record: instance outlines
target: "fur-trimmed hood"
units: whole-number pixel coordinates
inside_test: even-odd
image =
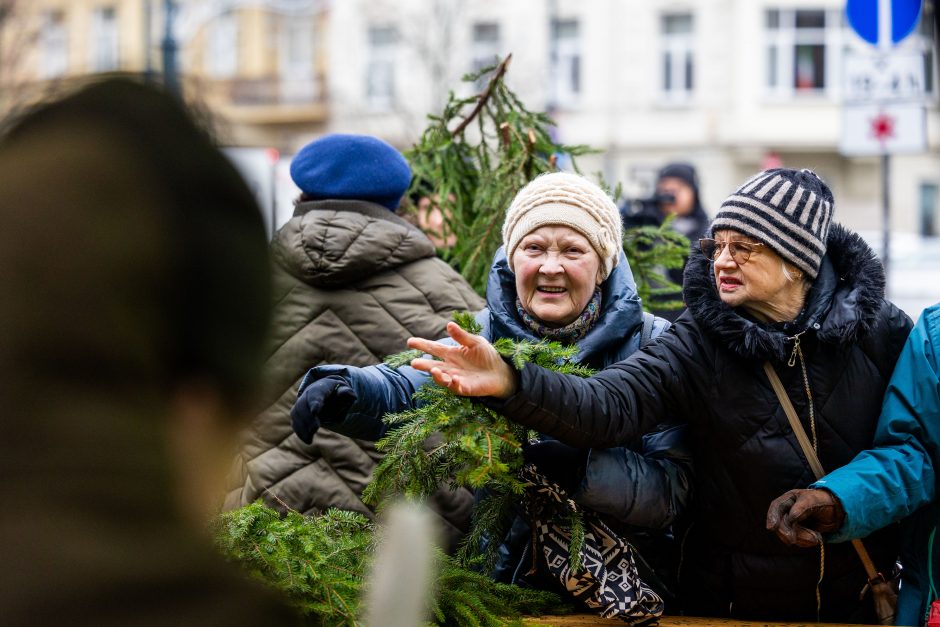
[[[837,345],[853,343],[866,335],[875,323],[883,302],[885,279],[883,266],[868,244],[857,234],[838,224],[832,224],[827,240],[827,249],[819,274],[807,296],[802,328],[815,329],[818,340],[824,343]],[[704,333],[720,345],[743,358],[783,360],[788,350],[788,334],[775,327],[752,320],[722,302],[716,289],[712,264],[698,249],[693,247],[684,275],[683,295],[690,313]]]

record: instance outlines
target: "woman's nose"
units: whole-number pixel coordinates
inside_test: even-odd
[[[555,255],[547,255],[546,259],[543,262],[539,269],[541,273],[546,274],[553,275],[561,273],[564,271],[563,267]]]
[[[722,247],[720,254],[715,260],[715,266],[721,268],[731,268],[737,265],[731,254],[731,249],[730,245]]]

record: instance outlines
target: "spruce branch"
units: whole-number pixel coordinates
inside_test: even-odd
[[[499,542],[508,530],[512,509],[524,492],[519,475],[523,462],[522,445],[530,436],[527,430],[490,409],[430,382],[414,393],[415,408],[383,417],[392,427],[376,446],[386,455],[373,471],[373,479],[364,492],[363,501],[377,507],[390,495],[399,495],[418,500],[426,499],[442,485],[455,485],[481,491],[469,533],[459,551],[460,564],[478,563],[485,571],[493,567]],[[501,338],[494,342],[493,347],[517,369],[522,369],[527,362],[553,370],[588,377],[594,372],[575,361],[579,347],[546,340],[536,341]],[[454,319],[466,332],[479,333],[482,329],[470,313],[456,313]],[[396,354],[391,361],[401,362]]]
[[[651,297],[676,294],[681,291],[682,286],[675,283],[666,276],[666,270],[682,268],[689,253],[689,239],[670,228],[674,217],[670,216],[659,226],[642,226],[625,230],[623,241],[624,250],[632,271],[637,288],[637,292],[645,308],[649,308],[652,303]],[[681,300],[655,301],[656,309],[681,309],[685,305]]]
[[[375,527],[366,517],[358,513],[333,509],[314,517],[301,515],[294,510],[282,515],[260,501],[220,515],[213,521],[212,530],[217,548],[226,559],[239,565],[254,578],[284,594],[288,602],[313,624],[354,627],[360,624],[361,600],[366,583],[364,576],[374,554]],[[429,599],[433,623],[439,625],[469,624],[492,625],[521,625],[521,615],[556,614],[570,611],[555,594],[524,589],[494,582],[480,573],[464,569],[453,559],[437,550],[436,559],[439,576]]]
[[[455,137],[461,134],[488,102],[496,84],[501,81],[507,70],[512,57],[511,52],[496,68],[493,76],[488,83],[483,93],[477,97],[475,107],[459,125],[454,130],[451,134]]]
[[[517,191],[538,174],[555,170],[555,153],[565,153],[574,158],[591,151],[586,147],[563,145],[554,141],[549,132],[552,122],[545,114],[529,111],[506,84],[509,56],[500,63],[463,78],[467,82],[488,78],[487,86],[479,95],[460,99],[452,93],[440,115],[429,116],[429,124],[419,140],[406,154],[414,174],[410,193],[430,194],[445,216],[442,233],[456,236],[456,244],[449,250],[441,251],[442,257],[458,270],[479,293],[483,293],[494,253],[501,243],[501,228],[506,210]]]

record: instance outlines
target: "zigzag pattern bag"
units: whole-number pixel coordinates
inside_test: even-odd
[[[570,597],[581,602],[604,618],[617,618],[634,625],[655,621],[663,612],[664,602],[638,575],[634,547],[615,533],[594,513],[579,509],[562,488],[537,472],[535,465],[526,465],[520,474],[525,487],[524,509],[533,531],[534,557],[568,593]],[[580,551],[581,569],[575,572],[571,567],[571,516],[580,512],[583,518],[584,528],[584,541]]]

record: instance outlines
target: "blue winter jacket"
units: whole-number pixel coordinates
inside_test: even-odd
[[[929,604],[940,596],[940,538],[934,539],[940,517],[940,506],[935,499],[937,470],[940,466],[940,303],[925,310],[912,331],[898,360],[884,398],[872,449],[861,452],[848,464],[828,474],[811,486],[829,489],[842,501],[846,514],[843,528],[826,538],[835,542],[861,538],[891,523],[903,519],[901,526],[903,576],[896,621],[899,625],[924,625]]]
[[[591,449],[580,487],[573,496],[579,504],[631,526],[653,529],[667,529],[683,511],[690,497],[691,462],[680,431],[671,429],[644,437],[642,454],[627,448]],[[396,370],[381,365],[360,368],[338,365],[324,365],[312,369],[304,379],[301,388],[325,376],[338,374],[347,379],[357,398],[343,421],[337,424],[323,423],[324,427],[350,437],[373,440],[381,437],[389,427],[381,419],[386,413],[403,411],[414,406],[413,392],[430,379],[427,374],[405,366]],[[643,314],[635,283],[626,258],[621,254],[619,263],[602,286],[602,310],[594,326],[579,343],[578,361],[593,368],[601,369],[630,355],[640,347]],[[491,341],[502,338],[540,340],[519,318],[516,307],[515,279],[502,248],[495,255],[487,286],[487,307],[475,316],[483,328],[481,334]],[[670,326],[666,320],[655,318],[652,336],[657,336]]]

